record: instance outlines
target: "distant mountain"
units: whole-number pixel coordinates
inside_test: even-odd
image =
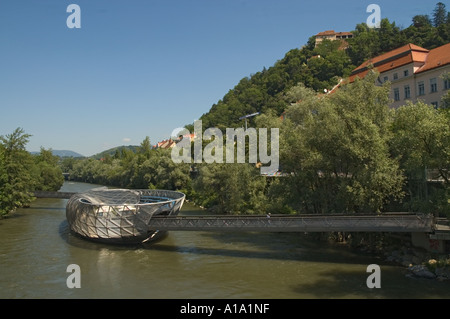
[[[123,149],[127,149],[130,150],[135,153],[139,147],[140,146],[133,145],[129,145],[127,146],[120,146],[109,149],[91,156],[91,158],[98,159],[104,158],[105,156],[110,155],[108,156],[113,156],[116,152],[117,151],[121,152]]]
[[[52,151],[53,155],[61,157],[85,157],[85,156],[76,152],[69,150],[54,150]]]
[[[63,157],[85,157],[85,156],[76,152],[69,150],[52,150],[52,154],[56,156]],[[31,152],[31,154],[38,154],[41,152]]]

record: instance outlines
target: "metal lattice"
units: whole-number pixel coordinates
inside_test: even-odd
[[[157,230],[149,230],[148,224],[153,216],[161,215],[168,216],[176,216],[180,210],[184,202],[185,196],[183,193],[166,190],[139,190],[117,189],[109,189],[105,187],[90,190],[86,192],[76,194],[69,199],[66,208],[66,217],[71,231],[90,239],[112,242],[141,242],[153,237],[157,232]]]
[[[176,230],[183,230],[224,231],[254,231],[277,232],[328,232],[332,231],[365,232],[429,232],[433,231],[434,219],[432,215],[400,214],[385,214],[381,215],[369,215],[361,216],[341,215],[322,215],[270,216],[272,217],[254,215],[250,216],[241,215],[235,216],[186,216],[170,217],[160,216],[153,218],[150,222],[150,227],[161,230],[171,231]]]

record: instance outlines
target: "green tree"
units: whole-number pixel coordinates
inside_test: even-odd
[[[422,102],[414,104],[410,102],[396,111],[393,126],[394,138],[392,144],[393,154],[398,157],[408,179],[407,190],[411,200],[408,204],[408,209],[419,210],[424,210],[438,214],[450,214],[450,209],[448,201],[448,193],[450,176],[449,172],[450,164],[450,117],[448,113],[444,112]],[[433,188],[428,181],[430,177],[436,179],[440,179],[444,182],[440,184],[432,183],[437,187]]]
[[[348,40],[350,46],[349,51],[349,55],[354,65],[358,66],[367,60],[376,56],[394,49],[408,43],[408,39],[399,27],[396,26],[395,22],[391,22],[386,18],[381,20],[380,28],[371,28],[364,23],[358,24],[353,32],[354,37]]]
[[[36,184],[32,177],[31,172],[33,164],[33,160],[30,153],[24,149],[29,140],[30,135],[25,133],[22,128],[17,128],[14,132],[5,136],[0,136],[0,182],[0,214],[4,215],[9,213],[20,207],[28,205],[33,199],[33,192]]]
[[[61,168],[59,165],[59,158],[53,155],[51,150],[46,150],[43,148],[41,148],[40,153],[34,157],[34,163],[35,163],[33,171],[34,178],[36,182],[35,190],[58,191],[64,183],[64,179]]]
[[[316,95],[315,91],[311,89],[306,87],[303,83],[300,82],[295,86],[292,87],[285,93],[283,98],[285,102],[289,105],[293,103],[296,103],[303,100],[308,99]]]
[[[138,150],[139,153],[144,155],[147,159],[151,156],[150,155],[152,148],[150,141],[150,139],[147,135],[146,137],[142,142]]]
[[[432,26],[432,22],[429,16],[427,15],[417,15],[412,18],[413,23],[413,26],[417,28],[430,27]]]
[[[245,214],[260,214],[265,211],[265,206],[266,202],[264,194],[265,186],[265,178],[259,175],[259,170],[253,166],[248,164],[227,163],[219,164],[213,163],[200,165],[198,177],[194,180],[194,189],[197,196],[196,202],[208,208],[213,211],[220,213]]]
[[[59,165],[64,173],[66,173],[70,172],[73,168],[73,166],[77,160],[73,157],[65,157],[64,159],[63,157],[59,163]]]
[[[166,149],[155,150],[155,155],[151,159],[150,165],[152,168],[153,174],[149,184],[146,187],[174,190],[180,190],[188,193],[191,189],[190,168],[190,164],[184,163],[173,163],[170,150]]]
[[[313,97],[288,108],[286,119],[282,126],[281,157],[282,169],[291,174],[281,183],[274,184],[279,188],[283,186],[292,187],[289,191],[291,208],[310,213],[379,212],[390,199],[400,197],[403,180],[397,161],[391,158],[389,152],[390,128],[388,86],[378,87],[374,85],[377,74],[373,73],[364,79],[343,87],[333,96]],[[296,203],[291,199],[296,199]]]
[[[436,27],[438,27],[446,23],[447,21],[447,15],[448,15],[445,4],[441,2],[438,2],[433,12],[433,25]]]
[[[398,155],[402,157],[403,166],[409,171],[422,170],[425,168],[434,169],[438,171],[440,177],[449,185],[449,174],[448,169],[450,166],[450,118],[443,112],[420,101],[415,104],[409,102],[397,110],[393,127],[395,134],[395,140],[394,149],[398,150]]]

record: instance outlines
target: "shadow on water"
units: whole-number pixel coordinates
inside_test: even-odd
[[[399,269],[392,267],[381,267],[380,276],[380,288],[368,288],[366,281],[370,275],[363,269],[341,270],[343,269],[328,269],[319,273],[320,278],[311,283],[303,283],[299,285],[292,286],[291,289],[295,292],[303,295],[308,294],[313,294],[313,298],[325,299],[330,297],[335,298],[348,298],[349,294],[358,298],[389,299],[423,299],[425,295],[428,298],[450,298],[449,282],[436,282],[435,280],[420,278],[409,278],[405,275],[406,269],[404,275],[399,277]],[[338,294],[341,290],[341,295]]]
[[[283,260],[318,262],[352,264],[359,264],[362,262],[362,258],[349,254],[344,254],[340,251],[322,250],[311,252],[308,248],[303,248],[287,250],[267,250],[263,251],[220,248],[212,248],[196,246],[197,247],[187,246],[174,246],[162,244],[156,244],[149,246],[146,245],[144,248],[150,250],[168,252],[186,253],[198,255],[203,255],[229,257],[240,258],[263,259]],[[365,257],[363,262],[366,262],[369,258],[381,265],[381,260],[374,257]]]
[[[241,258],[285,260],[354,264],[367,263],[368,258],[379,264],[382,260],[369,256],[363,256],[356,254],[351,250],[344,247],[337,247],[323,243],[319,243],[306,240],[299,240],[298,244],[292,244],[296,237],[291,234],[280,233],[276,236],[266,233],[251,232],[227,233],[203,233],[200,235],[211,239],[217,247],[203,247],[199,245],[177,245],[170,242],[166,244],[164,240],[168,237],[166,234],[157,239],[150,242],[129,244],[105,243],[87,239],[71,231],[66,219],[59,224],[59,236],[70,245],[80,248],[94,250],[100,250],[106,248],[117,251],[144,249],[150,251],[167,252],[174,253]],[[214,239],[219,239],[221,238],[224,244],[231,243],[237,247],[236,249],[223,248],[215,244]],[[250,244],[251,248],[244,248],[240,247],[245,243]]]

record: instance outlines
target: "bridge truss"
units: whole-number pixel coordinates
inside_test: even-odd
[[[168,217],[162,216],[154,216],[149,223],[149,229],[155,229],[163,231],[241,231],[286,232],[327,232],[334,231],[357,232],[433,232],[434,218],[432,215],[424,215],[408,214],[404,214],[360,215],[308,215],[282,216],[278,215],[269,217],[260,215],[234,216],[172,216]]]

